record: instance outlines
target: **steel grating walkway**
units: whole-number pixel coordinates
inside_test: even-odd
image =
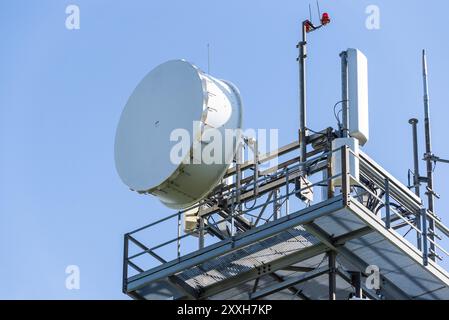
[[[339,275],[337,291],[341,298],[346,298],[351,287],[344,275],[345,271],[363,270],[369,265],[377,265],[381,271],[384,297],[391,299],[449,299],[449,274],[433,262],[426,266],[422,265],[422,258],[417,249],[393,230],[385,229],[383,221],[352,198],[348,207],[344,206],[341,196],[322,202],[301,211],[240,235],[231,244],[229,240],[224,240],[197,253],[187,256],[181,261],[174,261],[135,276],[129,280],[127,289],[135,298],[154,299],[180,298],[211,299],[233,298],[246,299],[251,298],[250,288],[258,277],[261,290],[306,273],[285,271],[287,266],[293,266],[301,261],[301,266],[316,267],[328,250],[335,250],[339,255]],[[326,271],[302,287],[303,296],[313,299],[326,297],[326,289],[325,284],[328,277]],[[270,299],[285,299],[293,294],[282,290],[271,294]],[[282,281],[276,281],[267,276],[277,271]],[[371,292],[371,297],[376,298],[375,292]],[[289,289],[298,288],[293,285]]]
[[[322,241],[328,242],[331,235],[338,238],[351,233],[356,235],[359,230],[359,236],[345,242],[343,246],[334,248],[345,258],[359,263],[359,267],[366,265],[374,265],[378,266],[383,277],[405,294],[407,299],[449,299],[449,273],[430,259],[427,266],[423,265],[422,255],[416,247],[396,232],[385,228],[384,221],[375,215],[355,200],[351,200],[347,210],[317,219],[313,223],[317,228],[311,227],[312,233],[320,235]],[[369,231],[365,228],[369,226]]]
[[[354,179],[343,164],[340,193],[318,203],[255,227],[238,232],[232,237],[226,236],[216,243],[182,256],[178,253],[178,259],[166,261],[155,253],[154,249],[173,242],[166,242],[150,249],[132,237],[137,232],[143,231],[169,219],[177,219],[179,229],[180,213],[171,216],[125,235],[125,250],[123,288],[125,293],[136,299],[336,299],[347,299],[358,289],[368,299],[449,299],[449,273],[433,260],[435,252],[428,250],[427,246],[431,240],[425,222],[433,221],[440,232],[449,238],[449,229],[423,208],[421,199],[414,194],[364,153],[359,154],[361,181]],[[260,187],[260,192],[268,192],[283,185],[287,187],[287,195],[293,195],[298,190],[288,191],[288,185],[293,182],[295,173],[293,169]],[[159,261],[159,265],[145,270],[136,265],[132,260],[144,254]],[[368,280],[368,267],[375,266],[379,272],[380,278],[379,287],[374,288],[360,279]],[[137,245],[142,251],[129,257],[127,249],[130,241]],[[403,235],[404,226],[416,230],[415,240]],[[349,154],[347,148],[341,150],[344,164],[348,164]],[[132,267],[138,273],[128,277],[128,267]],[[436,249],[448,255],[444,248],[434,243]],[[366,201],[367,194],[376,202]],[[174,241],[180,241],[179,235]]]
[[[219,257],[215,258],[200,265],[176,274],[181,279],[195,289],[200,290],[214,284],[236,276],[246,271],[254,269],[266,267],[268,271],[271,262],[280,258],[296,253],[305,248],[320,242],[302,228],[298,226],[294,228],[272,237],[255,243]]]

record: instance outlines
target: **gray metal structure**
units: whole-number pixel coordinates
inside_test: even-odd
[[[420,197],[419,184],[425,180],[419,174],[416,121],[412,120],[414,139],[414,178],[412,186],[405,186],[363,152],[355,153],[346,146],[332,151],[332,140],[348,134],[346,57],[342,55],[342,83],[343,125],[337,131],[330,127],[309,136],[306,125],[306,85],[305,81],[306,31],[319,29],[307,20],[302,23],[302,41],[298,44],[300,71],[300,134],[298,140],[273,152],[261,156],[255,141],[244,138],[236,155],[236,165],[228,170],[221,184],[195,206],[198,210],[196,230],[182,230],[183,215],[192,209],[180,211],[124,235],[123,292],[135,299],[293,299],[298,300],[321,299],[424,299],[449,299],[449,273],[435,261],[449,256],[443,245],[449,239],[449,230],[433,212],[433,192],[431,183],[427,191],[430,207],[426,209]],[[238,162],[245,146],[254,150],[254,158],[243,163]],[[358,178],[351,175],[350,164],[357,157],[360,170]],[[430,141],[427,147],[427,161],[444,161],[430,154]],[[332,168],[333,157],[340,156],[341,168]],[[426,119],[428,115],[428,101],[425,97]],[[430,132],[430,126],[426,120],[426,132]],[[427,86],[425,70],[425,91]]]

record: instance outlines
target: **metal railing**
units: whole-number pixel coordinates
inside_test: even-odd
[[[345,205],[350,201],[357,201],[369,209],[370,213],[383,221],[385,228],[398,233],[406,227],[415,232],[416,248],[422,253],[423,264],[427,265],[429,256],[434,255],[439,257],[436,252],[428,252],[429,243],[433,243],[437,250],[449,256],[448,252],[434,240],[428,237],[428,223],[431,218],[435,223],[436,229],[440,231],[449,239],[449,229],[423,207],[420,200],[404,186],[369,160],[346,147],[324,152],[303,163],[288,161],[276,168],[266,170],[269,174],[250,175],[242,185],[235,183],[227,186],[195,206],[199,211],[197,228],[192,231],[185,231],[182,227],[183,214],[192,209],[180,211],[124,235],[123,290],[125,291],[128,278],[156,267],[169,261],[179,261],[182,257],[204,248],[207,239],[207,246],[225,239],[233,240],[236,234],[241,233],[278,219],[284,207],[284,215],[290,215],[289,199],[305,191],[310,191],[319,188],[326,188],[334,194],[341,194]],[[310,180],[327,169],[327,175],[333,172],[328,170],[332,160],[332,155],[340,152],[341,162],[340,172],[298,188],[295,181],[303,176],[302,168],[308,168]],[[172,221],[176,227],[176,235],[165,240],[156,232],[163,229],[161,225]],[[359,161],[360,170],[358,179],[350,174],[350,159]],[[294,212],[297,212],[310,204],[295,200]],[[141,263],[136,261],[143,257],[151,259],[150,263]],[[144,233],[151,236],[145,240],[138,239]],[[243,170],[250,170],[252,166],[245,166]],[[273,204],[273,211],[266,209]],[[403,237],[410,237],[409,230]],[[131,253],[131,246],[135,247],[135,252]],[[129,274],[130,268],[134,270],[133,275]],[[155,240],[156,244],[148,245]]]
[[[429,257],[443,259],[438,253],[442,253],[449,258],[449,252],[433,238],[437,238],[441,241],[449,241],[449,229],[433,214],[423,207],[421,200],[415,195],[410,190],[388,174],[377,169],[375,173],[379,176],[374,179],[364,167],[374,165],[359,155],[355,154],[352,150],[348,149],[351,156],[356,157],[361,163],[361,167],[360,174],[371,181],[382,178],[383,184],[376,183],[376,187],[381,191],[378,195],[371,190],[364,184],[350,175],[351,180],[356,182],[356,185],[361,188],[372,197],[378,201],[377,206],[369,209],[375,214],[381,213],[380,217],[384,222],[385,229],[393,229],[398,232],[404,228],[409,228],[406,234],[401,236],[407,237],[412,230],[415,234],[415,238],[416,248],[421,252],[423,260],[423,264],[427,266]],[[429,221],[433,221],[435,225],[435,230],[439,231],[447,238],[434,234],[434,237],[429,237]],[[438,251],[432,252],[428,249],[431,242]],[[354,196],[355,199],[360,199],[360,196]]]

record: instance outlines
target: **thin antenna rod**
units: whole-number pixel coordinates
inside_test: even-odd
[[[307,43],[306,20],[301,25],[301,29],[302,41],[296,46],[299,50],[299,55],[298,60],[299,64],[299,68],[300,100],[300,123],[299,138],[301,149],[301,154],[300,161],[304,163],[307,159],[307,138],[308,134],[306,125],[306,121],[307,117],[306,112],[307,108],[306,103],[306,73]],[[302,168],[304,176],[307,167],[304,165]]]
[[[432,151],[431,140],[430,109],[429,103],[428,80],[428,71],[427,64],[426,51],[423,49],[422,54],[423,88],[424,94],[425,133],[426,154],[425,155],[427,174],[427,189],[426,194],[428,198],[428,209],[434,216],[434,201],[433,178]],[[429,219],[429,237],[433,242],[434,238],[434,224],[435,224],[433,219]],[[430,248],[431,254],[435,252],[435,245],[430,241]],[[435,256],[432,255],[430,259],[435,260]]]
[[[210,74],[210,45],[208,42],[207,47],[207,73]]]
[[[321,19],[321,13],[319,3],[319,1],[318,0],[316,1],[318,14],[318,19]]]
[[[310,2],[309,4],[309,18],[312,23],[312,12]]]

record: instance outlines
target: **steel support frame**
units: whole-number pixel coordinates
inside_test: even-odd
[[[305,225],[307,230],[321,241],[321,243],[303,249],[297,252],[274,261],[270,263],[270,268],[271,272],[275,272],[279,270],[283,270],[287,267],[321,254],[329,253],[329,250],[333,250],[330,252],[341,253],[344,243],[353,239],[373,231],[368,228],[363,228],[336,238],[332,239],[312,223],[310,223]],[[190,296],[196,299],[206,299],[209,297],[213,296],[239,285],[258,278],[261,276],[260,271],[256,268],[255,268],[236,277],[227,279],[216,284],[205,288],[201,293],[193,293],[183,288],[183,292],[189,292]],[[335,277],[338,272],[337,268],[335,266],[333,276]],[[368,264],[364,264],[360,270],[364,270]],[[178,270],[186,268],[180,264]],[[348,252],[345,252],[345,259],[347,257]],[[355,263],[352,256],[351,263]],[[311,221],[315,220],[314,218],[309,220]],[[331,291],[335,292],[335,288]],[[172,271],[174,274],[176,271]],[[289,222],[288,220],[284,222]]]
[[[257,267],[235,277],[230,278],[205,288],[200,297],[201,299],[205,299],[223,292],[236,286],[259,278],[265,275],[269,275],[270,273],[261,274]],[[275,272],[281,270],[286,267],[306,260],[321,254],[324,254],[328,249],[324,244],[317,244],[301,250],[288,256],[283,257],[270,263],[271,272]],[[284,288],[285,289],[291,287],[291,285]]]
[[[348,283],[352,284],[354,288],[355,296],[359,298],[363,298],[365,295],[368,299],[373,300],[380,300],[380,298],[372,289],[368,289],[365,284],[363,284],[362,278],[362,274],[361,272],[348,272],[344,270],[341,268],[337,268],[337,274],[344,280]],[[361,280],[358,284],[354,283],[354,279],[353,275],[356,273],[360,275],[360,279],[358,279],[358,275],[356,281]]]
[[[305,224],[301,223],[300,224],[305,225],[306,230],[318,238],[321,242],[320,244],[310,249],[309,255],[312,256],[332,250],[340,255],[345,259],[362,271],[365,270],[368,264],[357,257],[347,249],[343,247],[344,243],[365,234],[374,231],[367,228],[363,228],[336,238],[332,238],[313,224],[313,219],[309,219],[310,222]],[[235,279],[231,279],[226,283],[221,283],[206,289],[203,294],[197,296],[196,298],[203,299],[233,287],[240,283],[256,279],[259,276],[255,273],[248,273]],[[411,298],[386,278],[382,276],[383,289],[387,291],[389,296],[395,297],[397,299],[409,299]],[[273,262],[272,266],[272,270],[279,270],[303,260],[297,257],[306,253],[304,252],[298,252],[298,256],[289,256],[277,262]],[[356,204],[356,202],[351,202],[351,206]],[[283,222],[288,222],[288,220],[284,218]],[[340,274],[338,268],[336,274]],[[305,259],[306,255],[302,257]]]
[[[413,162],[414,166],[413,175],[413,185],[415,190],[415,194],[420,198],[420,183],[421,185],[420,179],[419,162],[418,153],[419,155],[418,143],[417,128],[418,120],[414,118],[408,120],[412,127],[412,134],[413,156]],[[417,234],[417,246],[419,250],[422,250],[422,236],[419,234]],[[417,228],[422,230],[422,218],[421,213],[417,216]]]
[[[297,48],[299,48],[299,55],[298,59],[299,65],[299,83],[300,87],[299,89],[300,111],[300,120],[299,139],[301,148],[300,161],[304,163],[307,159],[307,137],[308,139],[307,125],[306,104],[307,100],[306,75],[306,69],[307,47],[307,37],[306,20],[301,25],[301,29],[302,41],[298,43]],[[304,176],[307,171],[307,167],[303,166],[302,168]]]
[[[204,249],[194,252],[174,261],[169,262],[132,277],[127,282],[127,291],[132,291],[137,289],[146,283],[164,278],[175,273],[197,265],[228,252],[239,249],[258,241],[268,238],[281,232],[290,229],[299,225],[303,225],[312,221],[317,218],[338,210],[342,208],[342,199],[340,195],[336,197],[309,207],[287,216],[241,234],[237,234],[234,238],[229,238],[213,245],[204,248]]]
[[[349,134],[349,106],[348,101],[349,103],[348,90],[348,68],[347,55],[347,51],[340,52],[341,62],[341,72],[342,92],[342,96],[341,100],[342,106],[342,124],[341,133],[342,137],[347,138]]]
[[[425,137],[425,143],[426,149],[425,158],[426,162],[427,182],[427,189],[426,194],[428,199],[427,203],[428,209],[432,215],[435,215],[434,200],[435,193],[433,183],[433,166],[431,158],[433,156],[432,151],[430,113],[429,95],[428,88],[428,73],[427,66],[426,51],[423,49],[422,56],[423,84],[423,89],[424,115]],[[426,231],[427,235],[430,240],[435,241],[434,235],[435,229],[435,223],[433,219],[430,219],[428,225],[429,232]],[[434,243],[430,242],[430,252],[435,253],[435,247]],[[436,258],[432,253],[429,257],[435,262]]]
[[[333,270],[333,274],[329,271],[329,298],[335,298],[335,276],[340,273],[336,267],[332,256],[339,254],[362,270],[368,265],[343,247],[344,242],[358,236],[372,232],[371,228],[364,228],[334,239],[313,225],[313,221],[323,215],[336,210],[338,206],[346,207],[353,206],[350,199],[351,184],[349,172],[349,147],[341,147],[342,169],[342,194],[296,213],[280,219],[273,224],[265,225],[238,235],[234,238],[226,240],[183,257],[178,257],[177,261],[165,263],[161,266],[135,276],[128,279],[128,266],[135,268],[128,258],[128,247],[131,235],[126,233],[124,241],[125,246],[124,250],[123,291],[130,296],[134,296],[137,289],[152,279],[170,278],[175,269],[181,270],[220,255],[220,252],[227,252],[244,246],[248,244],[271,236],[277,233],[297,225],[304,225],[306,230],[323,242],[318,250],[316,246],[310,252],[316,249],[315,254],[319,254],[331,250],[329,256],[329,270]],[[169,281],[186,293],[186,297],[198,299],[203,299],[243,282],[257,279],[256,274],[249,272],[235,279],[229,279],[228,283],[221,283],[211,287],[200,293],[190,291],[189,288],[184,288],[175,281]],[[389,293],[399,299],[409,299],[406,294],[383,276],[384,287],[388,289]],[[293,264],[293,260],[302,261],[298,252],[298,256],[288,257],[284,260],[274,263],[273,271],[279,270]],[[291,180],[280,177],[278,186],[275,182],[273,186],[261,191],[266,192],[273,190],[284,184],[288,184]],[[386,188],[389,192],[390,181],[396,185],[395,180],[387,177],[386,182]],[[155,254],[150,249],[143,247],[150,254]],[[420,214],[421,218],[426,219],[427,214]],[[422,222],[424,231],[426,227],[426,221]],[[424,241],[428,235],[424,232],[423,237]],[[290,146],[289,151],[294,150],[295,146]],[[424,245],[424,254],[428,246]],[[333,208],[325,208],[329,205]],[[325,165],[321,170],[326,169]],[[292,174],[292,179],[296,178]]]
[[[352,272],[351,275],[351,282],[354,288],[354,297],[361,299],[363,298],[362,281],[362,274],[359,270],[358,272]]]
[[[357,267],[358,270],[363,271],[370,265],[356,256],[349,250],[343,246],[343,242],[337,238],[333,238],[315,224],[311,223],[306,225],[305,229],[312,234],[317,238],[329,248],[343,257],[347,260],[352,264]],[[385,277],[381,276],[382,280],[384,284],[384,288],[387,289],[390,294],[395,296],[401,300],[407,300],[411,298],[404,292],[400,289]]]
[[[337,254],[336,252],[332,250],[328,252],[328,268],[329,286],[328,284],[329,290],[329,300],[336,300],[336,279],[337,273],[336,258]]]
[[[260,299],[268,296],[274,293],[284,290],[288,288],[313,279],[318,277],[329,272],[329,269],[326,267],[321,267],[311,271],[307,272],[298,276],[290,278],[284,281],[262,289],[253,293],[248,297],[252,300]]]
[[[374,231],[368,227],[357,230],[335,238],[331,240],[325,236],[323,231],[315,232],[310,232],[311,226],[314,226],[314,231],[318,231],[320,229],[312,224],[307,225],[307,230],[321,241],[320,243],[304,249],[293,254],[279,259],[270,263],[270,269],[274,272],[280,270],[290,270],[291,266],[308,259],[321,254],[329,254],[331,252],[335,253],[334,259],[339,251],[337,250],[332,250],[336,247],[341,247],[347,242],[351,240],[367,234]],[[215,295],[239,285],[258,278],[260,277],[257,269],[253,269],[234,278],[230,278],[205,289],[201,296],[202,299]],[[335,265],[332,276],[340,275],[347,283],[351,284],[350,277]],[[372,299],[377,298],[364,287],[364,292]],[[305,272],[309,272],[314,270],[301,269],[299,270],[293,270],[291,271]],[[325,272],[327,273],[331,272],[329,267],[325,269],[329,271]],[[369,264],[364,264],[363,271],[368,265]],[[351,263],[359,263],[351,259]],[[249,296],[252,299],[256,296]],[[327,241],[323,241],[323,239],[327,239]],[[334,288],[332,292],[336,292]]]

